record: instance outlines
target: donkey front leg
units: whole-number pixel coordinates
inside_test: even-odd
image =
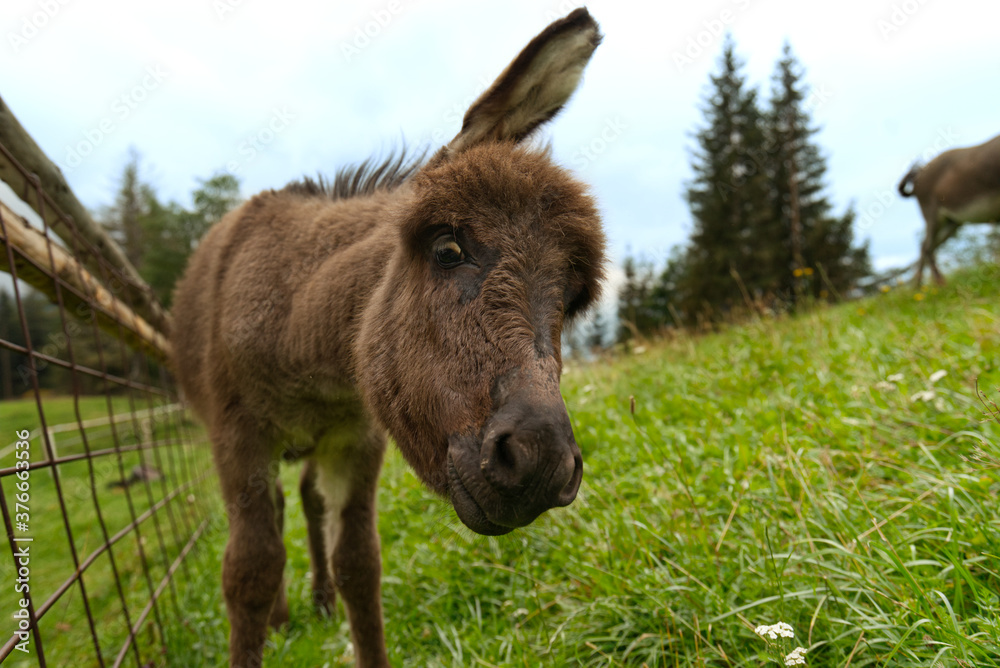
[[[256,424],[240,431],[231,426],[226,432],[213,434],[214,453],[228,515],[230,532],[223,560],[222,584],[230,625],[230,665],[234,668],[257,668],[261,665],[268,624],[274,611],[276,623],[287,614],[287,608],[275,610],[276,602],[282,606],[284,597],[279,597],[286,557],[276,510],[278,491],[275,484],[278,463],[261,439]]]
[[[385,646],[380,589],[381,571],[380,546],[376,520],[376,488],[386,442],[383,434],[370,433],[356,446],[318,457],[318,486],[325,498],[326,518],[326,544],[330,554],[330,564],[334,582],[347,611],[356,658],[356,665],[362,668],[383,668],[389,666]]]

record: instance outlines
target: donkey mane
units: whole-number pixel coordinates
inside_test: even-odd
[[[309,197],[318,197],[334,201],[372,195],[377,192],[395,190],[415,174],[426,162],[426,149],[415,156],[404,147],[398,153],[394,150],[382,160],[370,157],[359,163],[339,168],[336,172],[332,181],[320,174],[315,178],[304,177],[300,180],[289,183],[278,192]]]

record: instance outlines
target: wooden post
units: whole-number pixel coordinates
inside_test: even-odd
[[[120,247],[92,217],[71,191],[60,169],[49,159],[25,130],[0,96],[0,179],[6,182],[18,196],[38,212],[52,230],[72,249],[76,243],[64,216],[69,216],[80,237],[95,248],[100,258],[85,252],[80,259],[93,275],[101,277],[100,263],[101,259],[115,269],[124,285],[125,297],[155,328],[165,335],[169,334],[170,317],[155,298],[151,289],[139,275]],[[36,186],[29,177],[34,174],[49,201],[41,205],[35,192]]]
[[[8,248],[13,256],[18,278],[46,294],[53,302],[57,301],[55,277],[73,289],[61,289],[63,303],[68,312],[85,321],[95,316],[100,327],[114,337],[122,339],[132,347],[143,351],[163,362],[170,362],[170,345],[165,337],[104,286],[67,251],[50,240],[0,202],[0,246],[4,247],[0,255],[0,269],[10,272]]]

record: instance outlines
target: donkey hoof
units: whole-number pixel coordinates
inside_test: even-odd
[[[319,616],[330,617],[334,616],[336,599],[335,596],[335,591],[332,587],[328,589],[324,588],[317,588],[312,591],[312,602],[314,609]]]

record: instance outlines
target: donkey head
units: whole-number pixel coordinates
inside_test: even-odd
[[[418,172],[397,211],[399,240],[363,321],[357,345],[359,386],[371,411],[388,427],[402,453],[429,487],[449,497],[461,521],[479,534],[498,535],[527,524],[550,507],[568,505],[575,497],[582,478],[582,460],[559,389],[561,370],[560,340],[563,324],[597,300],[603,271],[604,239],[598,214],[584,187],[551,161],[547,153],[518,145],[536,128],[556,114],[572,93],[600,37],[597,25],[583,8],[552,24],[535,38],[466,113],[461,132]]]

